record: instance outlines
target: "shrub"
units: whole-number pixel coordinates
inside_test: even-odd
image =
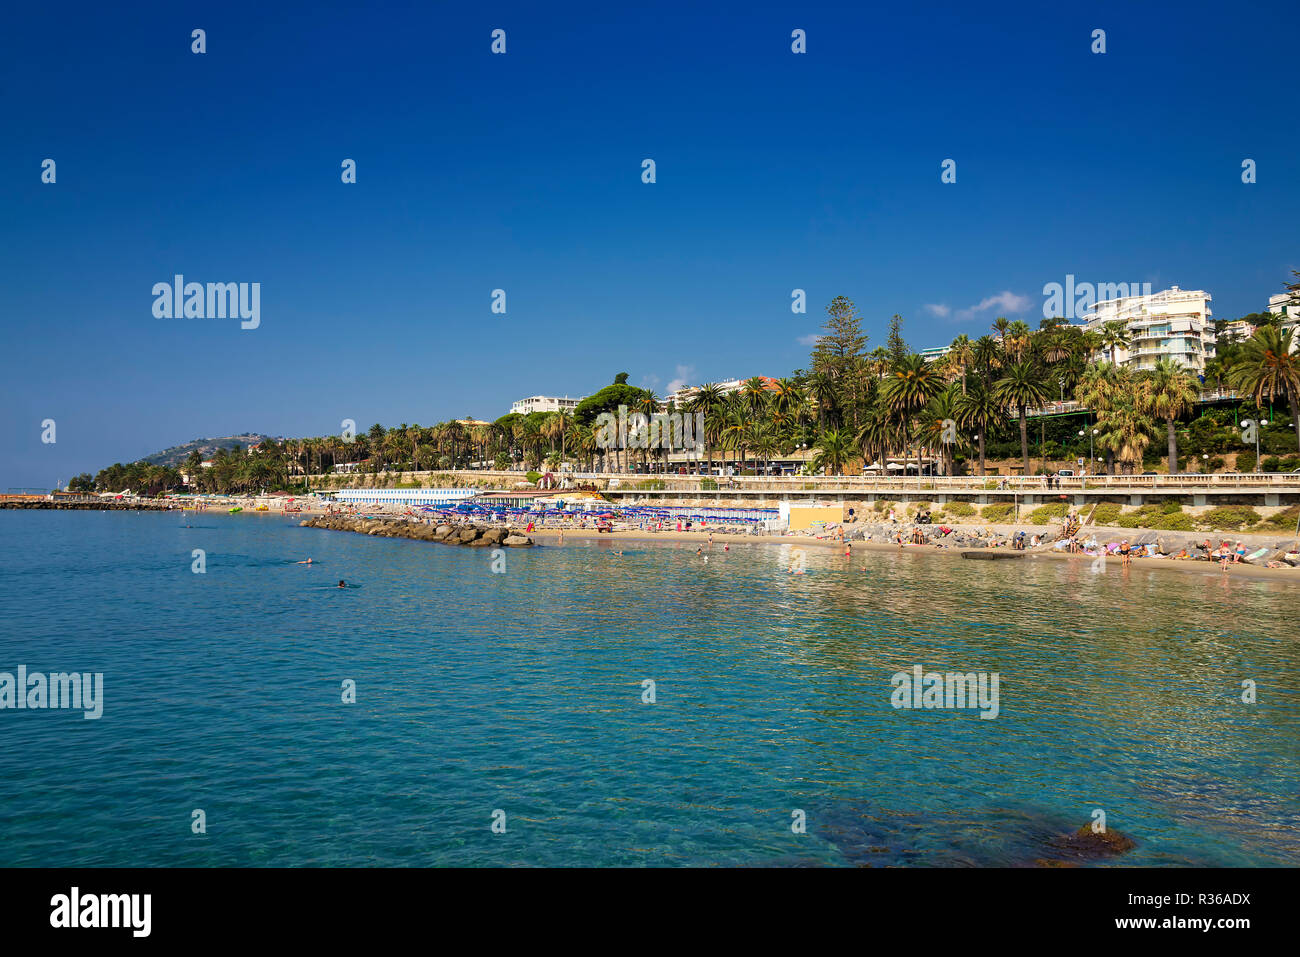
[[[875,511],[883,513],[887,511],[895,505],[895,503],[891,501],[881,499],[877,499],[872,507]]]
[[[1175,513],[1166,513],[1155,518],[1153,523],[1149,527],[1159,530],[1180,531],[1195,531],[1195,522],[1191,514],[1181,512]]]
[[[718,484],[716,480],[712,478],[706,477],[701,479],[700,486],[701,490],[717,490]]]
[[[1014,513],[1015,507],[1013,503],[995,503],[984,506],[982,513],[982,517],[985,521],[993,523],[1001,523],[1010,519]]]
[[[1168,499],[1160,504],[1161,512],[1166,515],[1170,515],[1177,514],[1182,512],[1182,504],[1176,500]]]
[[[1219,506],[1210,509],[1196,518],[1197,525],[1213,530],[1236,530],[1244,526],[1254,525],[1260,522],[1261,517],[1253,508],[1246,506]]]
[[[1030,512],[1027,518],[1028,522],[1032,524],[1043,525],[1048,524],[1054,519],[1065,517],[1070,507],[1065,503],[1058,502],[1042,505]]]
[[[1300,518],[1300,505],[1294,505],[1288,507],[1264,520],[1261,524],[1261,530],[1280,530],[1291,531],[1295,529]]]
[[[640,490],[662,490],[666,489],[666,484],[664,480],[660,479],[652,479],[641,481],[636,487]]]
[[[953,501],[946,504],[943,510],[946,515],[957,517],[965,517],[975,515],[977,511],[975,507],[966,502],[960,501]]]
[[[919,501],[910,504],[907,510],[910,515],[918,515],[923,511],[931,508],[931,502]]]
[[[1094,524],[1101,525],[1114,525],[1122,511],[1122,506],[1116,503],[1103,502],[1096,505],[1091,515],[1091,519]]]
[[[542,474],[533,470],[531,470],[526,473],[525,479],[531,484],[535,484],[542,478]]]

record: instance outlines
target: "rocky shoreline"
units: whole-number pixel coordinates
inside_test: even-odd
[[[532,538],[506,527],[483,527],[470,524],[464,525],[440,524],[436,526],[398,519],[384,519],[342,515],[323,515],[300,522],[301,527],[321,528],[354,532],[363,534],[470,546],[525,547],[534,545]]]

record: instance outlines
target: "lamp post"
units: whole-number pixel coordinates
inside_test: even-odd
[[[1208,459],[1209,457],[1207,453],[1203,453],[1201,457],[1203,462],[1202,469],[1202,474],[1208,474]]]

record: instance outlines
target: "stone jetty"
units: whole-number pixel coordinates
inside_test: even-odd
[[[525,547],[534,545],[532,538],[504,527],[486,527],[473,525],[429,524],[403,520],[341,515],[324,515],[301,521],[299,526],[348,531],[364,534],[470,546]]]

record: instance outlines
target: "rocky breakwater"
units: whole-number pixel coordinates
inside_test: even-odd
[[[525,547],[534,545],[532,538],[504,527],[490,527],[446,524],[432,525],[398,519],[371,518],[356,516],[324,515],[302,521],[299,526],[348,531],[364,534],[470,546]]]

